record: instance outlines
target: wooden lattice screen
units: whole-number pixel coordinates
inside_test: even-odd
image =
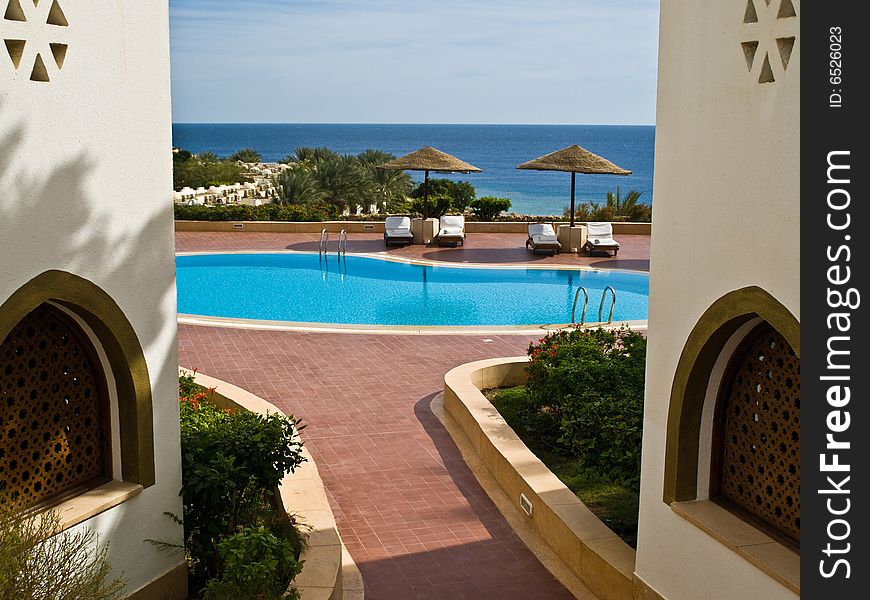
[[[92,344],[80,327],[66,314],[51,305],[41,305],[20,322],[0,345],[0,484],[0,504],[29,507],[46,503],[79,489],[91,487],[108,479],[110,460],[106,380]]]
[[[714,484],[720,498],[764,523],[777,533],[799,545],[800,537],[800,361],[785,339],[769,325],[765,323],[755,328],[734,355],[721,389],[717,414],[719,465],[714,470]]]

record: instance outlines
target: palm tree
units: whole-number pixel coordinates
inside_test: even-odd
[[[229,159],[236,162],[253,163],[257,163],[261,162],[261,154],[252,148],[244,148],[239,150],[230,156]]]
[[[288,164],[293,163],[314,163],[314,148],[308,147],[297,147],[294,151],[294,153],[286,157],[285,160]]]
[[[374,149],[368,149],[360,153],[356,157],[360,164],[369,167],[376,167],[396,158],[392,153]]]
[[[292,155],[285,157],[284,162],[291,163],[307,163],[314,164],[320,161],[336,159],[341,158],[338,154],[328,148],[322,147],[313,148],[311,147],[297,147]]]
[[[360,166],[362,175],[366,180],[372,192],[372,200],[379,204],[386,203],[388,211],[394,208],[401,208],[414,185],[411,177],[402,171],[380,169],[376,167],[396,158],[393,154],[377,150],[370,149],[358,154],[357,159]]]
[[[279,175],[273,178],[273,185],[278,191],[279,204],[311,204],[324,200],[324,195],[317,182],[308,171],[301,169],[286,169]]]
[[[355,157],[350,155],[340,156],[332,152],[332,156],[320,159],[315,159],[311,169],[311,174],[317,182],[327,201],[335,205],[343,207],[359,204],[365,205],[365,198],[368,187],[360,174],[359,167]]]
[[[196,157],[200,162],[205,163],[215,163],[220,161],[220,157],[216,153],[209,151],[204,151],[197,154]]]
[[[606,208],[613,212],[611,213],[615,216],[625,217],[632,221],[649,221],[651,217],[651,208],[649,205],[639,204],[638,201],[643,193],[635,190],[629,191],[625,197],[621,197],[619,186],[616,193],[607,192]]]
[[[282,201],[289,203],[306,203],[318,200],[324,200],[336,206],[352,208],[359,203],[367,212],[370,205],[387,203],[388,210],[391,206],[401,210],[413,185],[411,178],[403,172],[377,169],[378,166],[395,158],[392,154],[377,150],[367,150],[357,155],[341,155],[327,148],[299,147],[282,161],[291,165],[276,181],[281,190]]]
[[[326,161],[341,158],[339,154],[328,148],[324,147],[318,147],[313,149],[313,155],[315,162]]]

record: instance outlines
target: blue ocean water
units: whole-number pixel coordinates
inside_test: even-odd
[[[648,274],[613,271],[534,269],[505,269],[415,265],[365,257],[304,254],[219,254],[178,256],[176,262],[179,313],[224,317],[302,322],[397,325],[531,325],[569,322],[574,295],[580,285],[588,290],[590,299],[585,321],[596,321],[604,288],[609,285],[616,289],[615,321],[647,319]],[[610,296],[604,304],[604,321],[610,305]]]
[[[399,156],[425,146],[434,146],[482,169],[483,173],[451,175],[452,179],[469,181],[475,186],[478,196],[492,195],[512,199],[512,211],[527,214],[561,214],[570,203],[570,173],[523,171],[514,168],[519,164],[575,143],[633,172],[628,176],[590,175],[578,174],[576,178],[576,202],[603,202],[608,191],[616,191],[618,185],[624,193],[633,189],[642,192],[641,202],[652,203],[653,164],[655,126],[543,125],[425,125],[400,124],[173,124],[173,145],[194,152],[211,151],[226,157],[241,148],[251,147],[259,151],[266,162],[278,161],[302,146],[326,146],[341,154],[355,154],[371,148],[387,151]],[[422,173],[409,172],[416,181],[422,180]]]

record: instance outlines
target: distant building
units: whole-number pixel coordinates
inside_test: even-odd
[[[258,205],[271,202],[278,194],[273,182],[273,177],[286,169],[289,165],[278,163],[239,163],[247,166],[247,171],[243,174],[251,180],[249,182],[194,189],[187,187],[174,191],[172,195],[174,202],[180,204],[202,205],[239,204]]]

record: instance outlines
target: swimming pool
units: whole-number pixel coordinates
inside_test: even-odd
[[[604,288],[612,285],[616,290],[617,298],[613,321],[647,319],[648,278],[646,274],[615,271],[428,266],[357,256],[338,257],[300,254],[214,254],[177,256],[176,261],[178,293],[178,312],[182,314],[249,319],[339,324],[441,326],[537,325],[569,322],[574,293],[581,285],[588,290],[590,297],[586,321],[595,321]],[[611,301],[607,299],[604,310],[605,321]],[[578,321],[583,297],[581,292],[577,310]]]

